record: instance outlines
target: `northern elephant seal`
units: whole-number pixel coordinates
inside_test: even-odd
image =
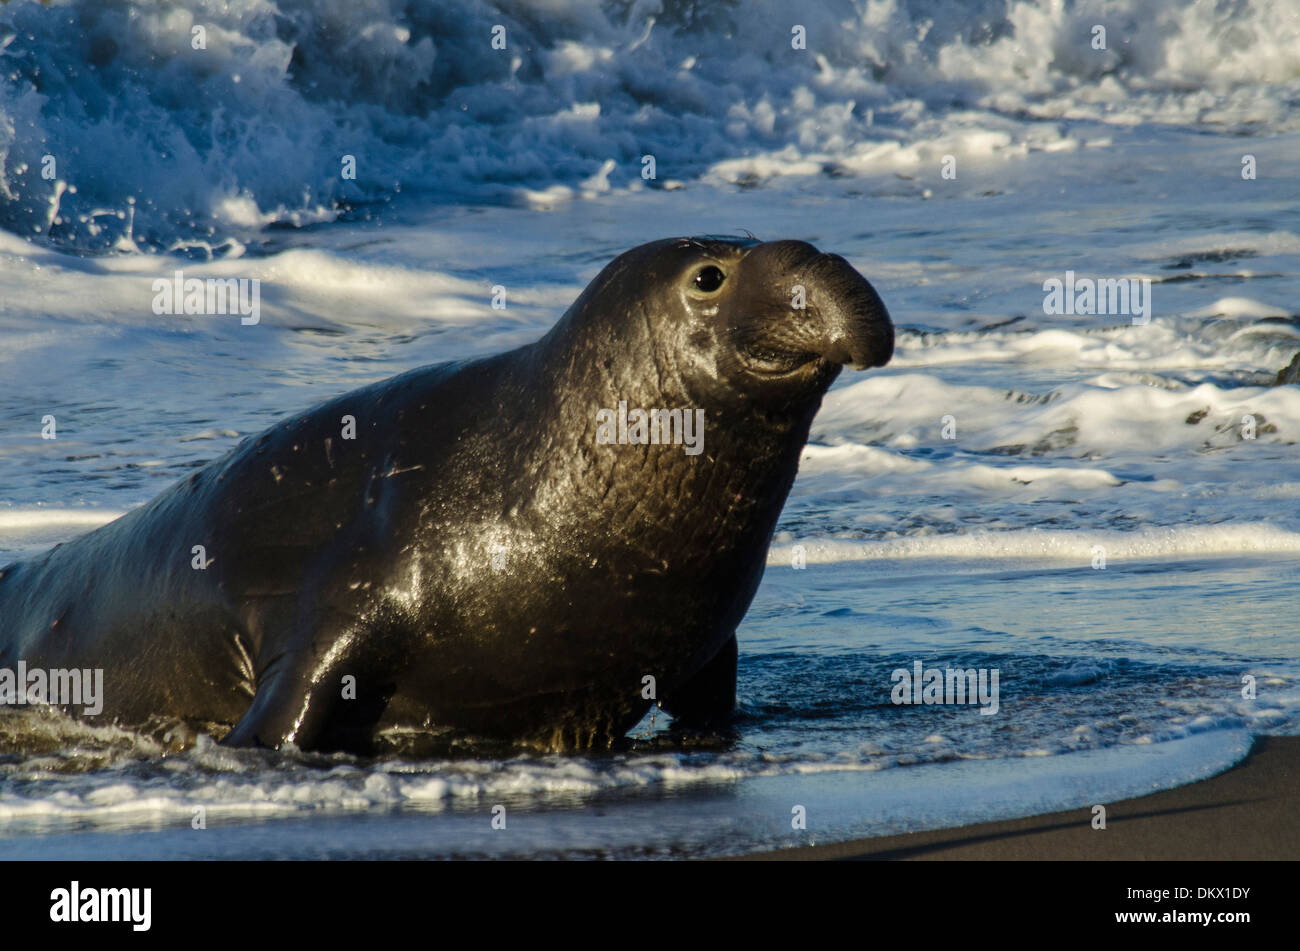
[[[607,265],[545,336],[516,350],[472,361],[420,368],[347,394],[275,425],[117,521],[0,573],[0,667],[105,669],[103,717],[128,727],[177,718],[211,731],[231,744],[368,751],[379,735],[442,730],[559,751],[607,748],[642,717],[654,699],[686,723],[724,719],[734,706],[737,626],[756,592],[771,537],[821,398],[843,366],[883,366],[893,353],[893,326],[874,288],[844,260],[803,242],[706,238],[666,239],[632,249]]]

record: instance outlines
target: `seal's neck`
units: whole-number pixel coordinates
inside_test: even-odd
[[[615,370],[629,364],[629,353],[610,359],[608,341],[597,347],[570,344],[562,348],[549,336],[533,346],[532,367],[545,378],[542,386],[521,386],[512,402],[545,394],[546,406],[529,406],[530,419],[545,418],[546,425],[518,447],[529,456],[529,468],[539,473],[532,504],[553,520],[559,512],[577,544],[595,544],[590,535],[608,534],[615,520],[619,538],[633,543],[649,562],[716,561],[728,554],[761,560],[794,478],[821,394],[813,394],[802,403],[771,410],[759,404],[694,405],[674,368],[655,365],[651,353],[643,354],[642,371],[631,379]]]

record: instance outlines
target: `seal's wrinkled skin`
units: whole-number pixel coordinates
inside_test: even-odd
[[[893,331],[886,309],[869,283],[842,259],[800,242],[700,238],[657,241],[621,254],[598,275],[544,338],[513,351],[469,362],[421,368],[353,392],[281,422],[122,518],[39,557],[0,570],[0,667],[105,668],[104,721],[133,726],[173,717],[214,730],[230,744],[361,750],[402,731],[447,731],[558,751],[608,748],[646,713],[648,676],[663,707],[684,723],[722,723],[734,707],[737,627],[758,586],[769,542],[822,396],[842,366],[882,366],[892,355]],[[596,441],[597,412],[623,401],[630,407],[704,409],[703,452],[689,456],[680,445],[606,445]],[[204,571],[192,567],[192,546],[203,544],[210,562]],[[341,438],[343,416],[356,417],[356,439]],[[804,287],[805,309],[793,307],[797,285]]]

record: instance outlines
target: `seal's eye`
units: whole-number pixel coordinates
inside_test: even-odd
[[[694,282],[697,289],[706,293],[710,293],[719,289],[725,280],[725,274],[715,266],[709,265],[698,271],[695,276]]]

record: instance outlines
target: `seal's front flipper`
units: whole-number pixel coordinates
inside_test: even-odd
[[[325,731],[341,694],[341,680],[329,669],[333,666],[310,649],[281,654],[259,675],[256,695],[247,712],[221,742],[228,746],[277,748],[290,741],[304,750],[314,747]]]
[[[726,726],[734,711],[738,653],[736,638],[734,632],[717,654],[693,677],[675,689],[664,700],[662,705],[674,718],[675,725],[694,728]]]

